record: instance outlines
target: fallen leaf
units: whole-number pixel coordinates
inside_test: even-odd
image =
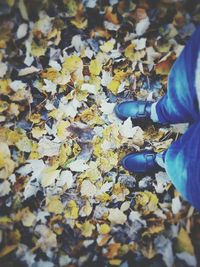
[[[117,208],[113,209],[112,207],[110,210],[109,208],[109,213],[108,220],[113,224],[123,224],[127,221],[127,217],[122,211]]]
[[[1,258],[9,254],[15,250],[16,248],[17,250],[18,245],[16,244],[12,245],[8,245],[3,248],[0,252],[0,258]]]
[[[96,186],[93,184],[88,180],[84,180],[81,185],[81,189],[80,191],[83,196],[92,197],[94,197],[96,195],[97,191]]]
[[[24,23],[23,23],[21,24],[20,24],[17,30],[17,33],[16,34],[18,39],[21,39],[26,36],[28,29],[28,24]]]
[[[58,196],[53,196],[52,198],[48,199],[47,200],[47,207],[48,211],[56,214],[60,214],[62,213],[64,209],[63,205]]]
[[[99,75],[102,69],[102,63],[100,62],[96,59],[93,60],[92,61],[91,59],[89,68],[91,75]]]
[[[65,211],[65,215],[64,215],[66,219],[70,219],[69,218],[73,219],[77,219],[79,215],[79,209],[76,202],[74,200],[70,200],[67,204],[66,210]]]
[[[118,256],[120,248],[121,248],[121,244],[119,243],[112,243],[114,244],[109,244],[108,247],[108,251],[105,255],[108,259],[112,259],[117,256]]]
[[[101,224],[98,228],[99,233],[103,235],[108,234],[111,230],[111,229],[109,225],[104,223],[105,224]]]
[[[8,67],[6,63],[2,62],[0,62],[0,78],[3,78],[5,75],[7,71]]]
[[[100,48],[103,52],[107,53],[113,50],[115,42],[114,38],[113,40],[108,41],[104,43],[104,44],[100,46]]]
[[[91,223],[88,221],[87,221],[82,224],[80,230],[81,228],[81,234],[85,237],[91,237],[94,229],[95,229],[95,226]]]
[[[178,235],[177,239],[176,248],[177,252],[181,253],[182,252],[186,252],[190,254],[190,255],[194,255],[194,248],[189,235],[186,230],[182,227],[181,228]]]
[[[48,167],[44,169],[43,170],[41,173],[41,185],[44,187],[50,186],[55,184],[56,179],[58,179],[60,172],[60,170],[58,170],[57,171],[56,166],[51,166],[53,167]]]
[[[80,172],[82,172],[88,169],[88,165],[87,164],[84,160],[78,159],[68,164],[68,168],[69,167],[71,171]]]
[[[2,197],[8,195],[10,192],[11,191],[10,184],[6,179],[5,182],[4,180],[1,184],[0,182],[0,197]]]

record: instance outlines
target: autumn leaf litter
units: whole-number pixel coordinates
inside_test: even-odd
[[[11,262],[33,267],[74,266],[89,266],[95,264],[99,266],[144,266],[155,263],[159,266],[179,266],[180,262],[184,262],[185,266],[197,266],[197,254],[198,248],[194,233],[198,233],[199,218],[198,213],[183,200],[170,182],[165,172],[143,175],[128,173],[119,163],[120,159],[129,152],[145,149],[152,149],[157,152],[165,150],[188,126],[183,125],[165,127],[149,122],[138,125],[129,118],[123,122],[116,117],[113,110],[117,102],[127,99],[158,100],[166,91],[168,73],[174,61],[180,53],[199,20],[197,13],[187,12],[186,7],[182,1],[176,4],[171,1],[162,1],[156,4],[140,1],[136,4],[130,1],[117,1],[111,0],[104,4],[97,1],[46,1],[46,4],[38,3],[35,12],[31,13],[32,4],[27,5],[22,1],[7,1],[6,8],[7,16],[1,16],[2,26],[0,30],[0,123],[0,203],[1,207],[0,228],[0,263],[5,264]]]

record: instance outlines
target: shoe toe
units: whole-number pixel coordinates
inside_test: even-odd
[[[127,170],[131,172],[140,173],[151,172],[152,170],[156,170],[157,164],[155,161],[155,153],[150,153],[147,151],[143,151],[145,152],[138,152],[129,154],[122,158],[121,163],[123,167]]]
[[[121,119],[122,120],[128,119],[126,118],[128,117],[127,114],[124,114],[124,110],[122,104],[121,102],[121,104],[117,104],[114,109],[114,111],[117,117]]]
[[[125,101],[116,105],[114,110],[116,114],[120,119],[124,120],[128,118],[129,117],[136,120],[143,120],[150,119],[150,115],[152,102],[148,101],[138,101],[128,100],[130,101]]]
[[[114,110],[116,114],[120,119],[124,120],[128,118],[129,117],[130,117],[134,118],[136,111],[136,102],[134,101],[127,101],[120,103],[116,105]]]
[[[142,173],[146,171],[146,166],[144,160],[143,161],[141,155],[139,155],[134,153],[132,154],[126,155],[122,160],[121,162],[123,167],[129,171],[132,172]]]

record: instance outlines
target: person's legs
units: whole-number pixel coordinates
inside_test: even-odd
[[[198,27],[175,62],[169,74],[166,94],[157,102],[155,103],[147,101],[125,101],[116,105],[115,110],[116,115],[121,119],[124,120],[130,117],[135,120],[145,120],[151,118],[154,122],[158,122],[164,124],[187,122],[192,123],[200,117],[200,84],[200,27]]]
[[[175,62],[170,72],[168,79],[167,92],[157,103],[153,105],[151,110],[155,113],[151,114],[151,118],[155,121],[162,123],[175,123],[188,122],[192,123],[199,118],[199,107],[198,98],[200,98],[200,85],[198,85],[198,80],[200,83],[200,26],[193,34],[180,55]]]
[[[126,155],[121,161],[124,168],[132,172],[140,172],[153,171],[159,165],[165,168],[174,185],[181,194],[184,197],[200,211],[200,164],[197,162],[200,161],[200,114],[199,110],[200,104],[200,28],[198,28],[193,35],[172,68],[168,80],[168,89],[166,95],[161,98],[156,104],[149,104],[147,109],[145,102],[140,104],[138,100],[133,106],[132,102],[119,104],[116,109],[116,115],[123,115],[123,119],[128,117],[137,118],[151,118],[153,121],[166,124],[171,123],[175,123],[188,122],[192,125],[180,139],[176,141],[163,153],[156,154],[155,152],[143,151]]]
[[[167,173],[172,182],[176,188],[186,200],[187,200],[195,207],[200,211],[200,121],[198,121],[192,125],[177,141],[173,142],[170,146],[165,152],[164,161],[165,165],[164,166]]]

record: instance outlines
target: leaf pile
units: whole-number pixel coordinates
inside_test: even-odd
[[[111,0],[107,1],[83,0],[46,0],[40,1],[9,0],[0,2],[0,148],[0,266],[58,267],[93,266],[150,266],[197,266],[199,252],[200,222],[199,214],[180,197],[164,172],[144,176],[127,173],[118,162],[126,153],[143,149],[152,149],[157,152],[165,150],[183,131],[172,126],[163,128],[150,122],[138,125],[129,119],[123,122],[116,117],[113,111],[115,104],[126,99],[158,100],[167,90],[167,76],[172,65],[200,20],[200,5],[195,1],[147,1]]]

